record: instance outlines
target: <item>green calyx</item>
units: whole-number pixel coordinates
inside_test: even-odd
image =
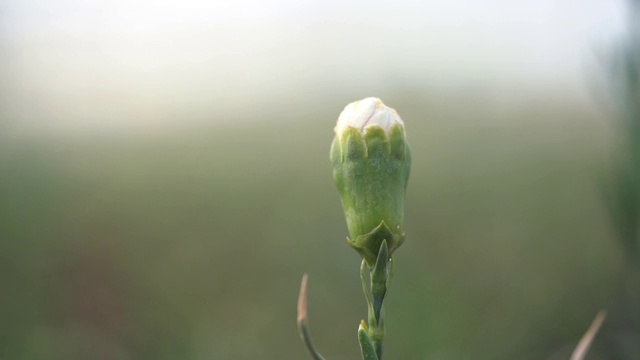
[[[367,234],[361,235],[354,239],[348,238],[347,239],[348,244],[357,251],[358,251],[371,269],[375,266],[379,251],[384,241],[387,241],[389,255],[403,243],[404,239],[404,233],[398,234],[393,233],[383,220],[377,227]]]
[[[374,266],[383,239],[387,241],[390,255],[404,240],[403,224],[405,191],[410,171],[410,153],[407,145],[403,125],[393,124],[388,131],[377,125],[370,125],[361,130],[349,126],[336,136],[331,147],[331,157],[334,179],[340,195],[350,235],[349,244],[360,253],[370,267]]]

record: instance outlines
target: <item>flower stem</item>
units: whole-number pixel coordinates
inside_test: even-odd
[[[297,320],[300,336],[308,352],[313,360],[325,360],[316,349],[311,339],[308,323],[307,316],[307,287],[308,275],[304,273],[301,283],[300,291],[298,301],[298,313]]]
[[[378,360],[382,360],[383,342],[385,336],[384,315],[384,301],[390,277],[390,264],[391,260],[388,249],[386,240],[383,241],[374,267],[370,270],[368,280],[365,275],[365,271],[368,267],[365,260],[362,261],[360,272],[363,289],[368,307],[368,317],[369,323],[367,329],[367,334],[373,345]]]

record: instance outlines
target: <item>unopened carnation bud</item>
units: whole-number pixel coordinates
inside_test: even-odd
[[[404,239],[403,221],[405,192],[410,170],[410,155],[406,140],[403,121],[395,110],[386,106],[377,98],[367,98],[347,105],[339,117],[335,130],[336,134],[331,149],[331,158],[334,178],[340,195],[350,235],[349,244],[361,254],[369,266],[373,267],[383,240],[387,240],[389,255],[400,246]]]

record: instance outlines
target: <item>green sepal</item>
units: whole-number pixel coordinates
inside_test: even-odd
[[[389,139],[385,131],[382,127],[378,126],[369,126],[364,129],[364,140],[366,144],[367,152],[367,159],[388,158],[390,153],[390,144]]]
[[[359,161],[366,158],[368,153],[367,146],[363,137],[362,133],[355,128],[347,128],[343,133],[341,137],[342,155],[342,162],[349,161]]]
[[[404,130],[400,125],[395,124],[390,128],[389,133],[390,155],[394,157],[399,160],[405,160],[407,157],[407,153],[408,147],[406,146]]]
[[[334,139],[332,142],[330,150],[330,158],[331,162],[334,167],[338,166],[343,162],[341,145],[338,137],[334,137]]]
[[[379,360],[373,343],[368,334],[367,328],[365,322],[361,320],[358,330],[358,338],[360,345],[363,360]]]
[[[378,258],[378,255],[384,241],[386,241],[389,256],[401,245],[404,240],[404,233],[398,234],[391,231],[384,221],[381,221],[379,225],[370,232],[364,235],[361,235],[354,239],[347,238],[349,245],[357,251],[359,252],[370,268],[374,267]]]

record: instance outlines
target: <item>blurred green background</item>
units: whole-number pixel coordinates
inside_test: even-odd
[[[573,38],[577,32],[547,48],[542,61],[517,63],[531,53],[504,58],[518,38],[481,38],[477,50],[457,50],[474,41],[473,30],[487,25],[498,33],[508,28],[514,9],[495,15],[504,28],[482,18],[470,25],[419,27],[427,9],[403,3],[396,15],[419,13],[411,22],[390,28],[346,24],[355,7],[336,19],[325,26],[284,24],[277,29],[304,34],[279,46],[252,37],[273,24],[265,24],[224,28],[212,42],[189,43],[192,29],[177,25],[145,26],[144,17],[126,22],[116,36],[104,29],[121,24],[104,14],[99,27],[84,17],[101,13],[102,7],[69,5],[66,19],[44,2],[32,1],[27,4],[3,3],[0,135],[0,359],[301,359],[307,356],[297,334],[295,308],[301,274],[310,273],[309,312],[312,334],[322,353],[332,360],[359,358],[355,329],[367,312],[358,276],[359,256],[345,244],[347,231],[327,156],[336,118],[347,102],[376,95],[404,117],[414,162],[406,201],[406,241],[396,254],[395,275],[388,299],[386,356],[390,359],[566,359],[598,311],[607,306],[619,282],[624,256],[615,238],[600,191],[616,136],[595,67],[573,67],[591,56],[586,45],[593,37]],[[535,29],[565,15],[544,7],[524,24]],[[200,47],[225,48],[220,39],[236,44],[225,59],[195,51]],[[364,34],[363,40],[338,60],[341,43]],[[401,55],[373,57],[365,49],[376,43],[374,54],[383,53],[386,42]],[[401,60],[414,50],[418,56],[405,71]],[[380,5],[357,16],[384,14],[385,7]],[[471,37],[461,43],[447,31],[453,29]],[[580,11],[564,25],[583,24]],[[569,43],[580,44],[564,53],[556,51]],[[406,34],[408,46],[392,43]],[[308,47],[290,48],[308,38]],[[82,17],[84,25],[64,25]],[[555,41],[545,35],[530,42]],[[473,6],[464,14],[473,20]],[[203,42],[209,32],[197,32]],[[564,57],[582,53],[571,62]],[[385,33],[384,43],[373,39]]]
[[[295,328],[295,303],[301,274],[310,272],[310,320],[317,343],[331,359],[356,359],[355,327],[366,311],[358,277],[359,259],[343,240],[347,233],[328,158],[333,122],[342,105],[339,101],[324,104],[306,104],[296,113],[271,114],[260,124],[215,127],[150,136],[70,137],[15,143],[3,142],[1,165],[2,272],[1,321],[4,327],[0,349],[4,358],[126,358],[172,359],[301,358],[305,356]],[[598,197],[595,168],[603,157],[605,126],[583,103],[542,99],[526,108],[509,111],[486,105],[477,98],[444,98],[425,94],[394,92],[384,96],[404,115],[414,156],[406,213],[408,240],[397,253],[396,274],[388,302],[388,354],[390,358],[537,358],[575,342],[612,290],[621,258]]]

